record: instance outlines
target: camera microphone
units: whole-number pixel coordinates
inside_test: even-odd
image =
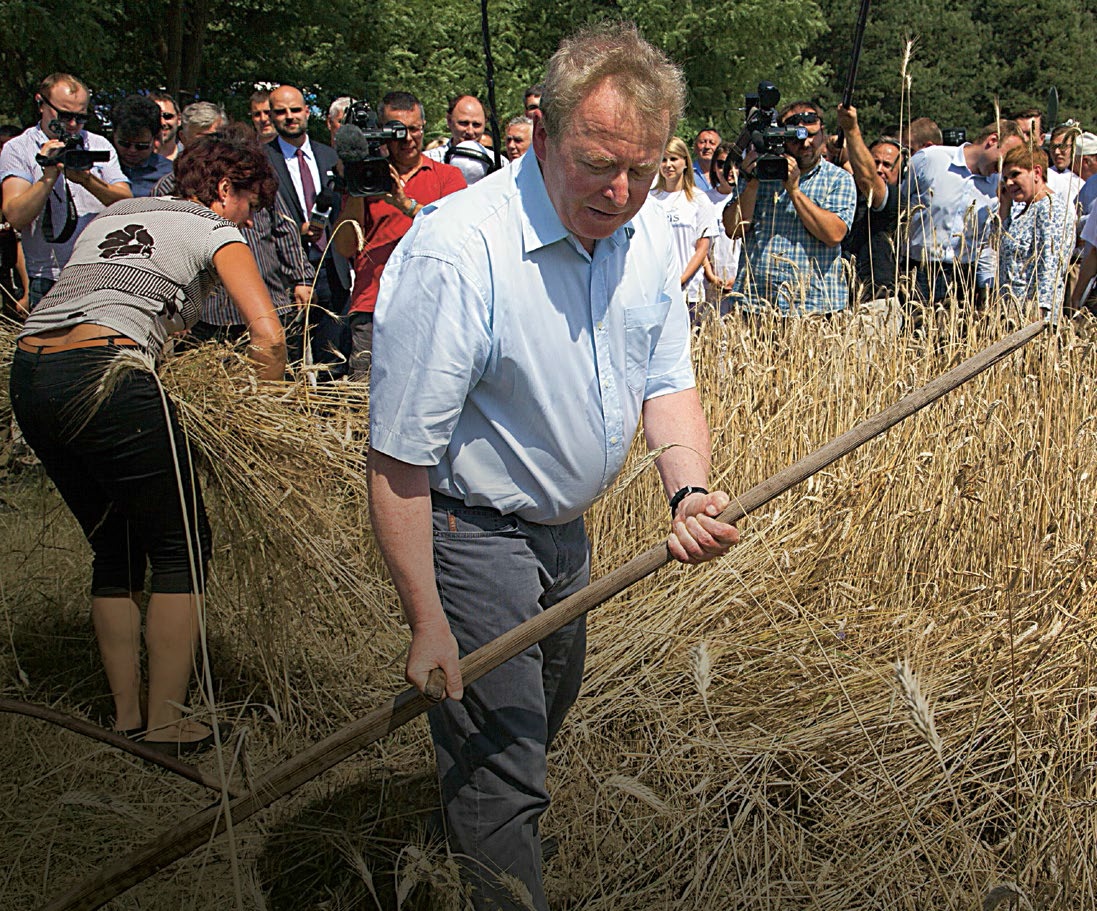
[[[364,132],[357,126],[351,123],[344,123],[335,137],[334,146],[338,157],[345,162],[359,162],[367,160],[371,157],[370,145]]]

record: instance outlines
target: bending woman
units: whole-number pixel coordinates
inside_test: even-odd
[[[18,341],[10,379],[12,407],[25,437],[83,529],[92,549],[92,620],[115,706],[114,728],[134,736],[147,727],[146,742],[170,754],[190,754],[213,744],[210,728],[182,717],[197,640],[201,597],[210,550],[210,531],[186,441],[174,408],[151,371],[114,363],[123,352],[142,352],[157,358],[168,336],[192,326],[209,291],[219,279],[250,326],[250,353],[264,379],[282,378],[285,358],[283,332],[252,255],[238,228],[248,223],[253,209],[272,204],[277,183],[267,157],[254,141],[210,135],[188,146],[175,165],[177,198],[134,198],[110,206],[85,228],[57,282],[29,316]],[[144,632],[148,659],[147,717],[142,716],[138,597],[144,589],[146,560],[153,576]]]

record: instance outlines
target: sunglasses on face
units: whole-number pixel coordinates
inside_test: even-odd
[[[124,149],[140,151],[145,151],[151,148],[152,144],[151,142],[133,142],[119,139],[115,141],[117,146]]]
[[[284,116],[288,113],[297,114],[304,112],[304,107],[291,107],[289,108],[272,108],[271,113],[276,116]]]
[[[177,115],[173,113],[163,112],[162,111],[161,116],[162,121],[171,121],[175,120]]]
[[[816,112],[810,111],[791,114],[783,121],[782,125],[793,127],[803,125],[809,125],[821,123],[821,118]]]
[[[59,120],[63,121],[72,121],[80,125],[86,124],[89,119],[88,113],[66,111],[56,108],[50,101],[43,99],[41,102],[51,109]]]

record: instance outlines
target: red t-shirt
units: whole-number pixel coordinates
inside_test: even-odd
[[[365,237],[364,249],[353,260],[355,275],[354,289],[349,312],[373,313],[378,295],[380,278],[385,264],[400,240],[412,226],[412,219],[378,197],[366,197],[365,202],[365,220],[362,226]],[[405,183],[405,195],[424,205],[467,187],[466,181],[458,168],[423,157],[420,169]]]

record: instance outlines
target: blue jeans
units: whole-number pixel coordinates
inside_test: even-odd
[[[473,889],[473,905],[479,911],[523,908],[499,883],[496,874],[502,870],[524,882],[538,911],[548,911],[542,883],[539,819],[550,803],[546,785],[546,753],[581,688],[586,642],[585,616],[562,629],[468,686],[461,701],[446,700],[430,710],[429,719],[435,748],[449,843]],[[560,526],[539,525],[434,494],[433,539],[436,580],[442,604],[462,657],[584,587],[589,580],[589,546],[582,518]]]
[[[211,550],[210,531],[187,443],[170,400],[163,399],[155,376],[142,369],[126,369],[113,390],[98,407],[94,407],[95,389],[120,349],[107,346],[38,355],[16,349],[9,385],[13,412],[26,439],[82,528],[93,551],[92,596],[119,597],[144,588],[146,560],[152,565],[152,591],[168,593],[200,592]],[[191,571],[191,554],[199,577]]]

